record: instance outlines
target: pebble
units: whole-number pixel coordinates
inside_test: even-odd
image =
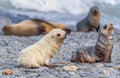
[[[43,74],[39,77],[42,78],[55,78],[57,77],[51,74]]]
[[[109,71],[107,70],[103,70],[103,73],[106,75],[110,74],[109,73]]]
[[[120,66],[119,64],[116,68],[120,71]]]
[[[4,75],[11,75],[17,73],[15,71],[11,70],[3,70],[2,73]]]
[[[76,66],[64,66],[63,69],[67,71],[69,70],[71,71],[75,71],[79,68]]]

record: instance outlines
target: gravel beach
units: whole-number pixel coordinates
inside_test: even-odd
[[[29,0],[31,6],[27,5],[30,7],[25,7],[25,2],[21,3],[22,2],[22,1],[15,3],[13,3],[19,0],[17,0],[0,0],[0,49],[0,78],[120,78],[120,32],[119,34],[120,29],[119,25],[120,21],[119,16],[120,13],[119,8],[119,4],[113,8],[112,7],[114,6],[107,5],[102,7],[102,4],[101,7],[102,11],[101,12],[101,27],[105,24],[112,23],[115,25],[116,31],[115,29],[114,40],[114,47],[112,53],[112,58],[111,56],[112,62],[110,63],[74,63],[70,62],[71,57],[75,49],[79,47],[88,46],[94,46],[97,40],[97,38],[98,34],[94,32],[87,33],[79,32],[75,32],[76,28],[76,23],[80,20],[85,17],[88,12],[88,10],[90,7],[89,3],[95,0],[84,1],[80,0],[77,0],[76,4],[71,3],[72,0],[67,3],[68,4],[70,3],[70,5],[66,5],[64,1],[65,4],[61,4],[61,8],[57,3],[58,7],[57,8],[55,7],[56,10],[61,9],[61,11],[66,11],[62,13],[58,11],[46,11],[44,12],[38,9],[41,9],[42,5],[37,7],[38,11],[36,11],[35,7],[31,5],[37,5],[41,5],[35,0]],[[2,26],[12,24],[18,23],[22,21],[27,19],[31,19],[32,18],[42,18],[46,20],[55,21],[64,24],[73,30],[67,37],[64,42],[62,46],[58,51],[56,55],[50,60],[50,64],[55,64],[58,66],[54,68],[50,68],[43,66],[39,68],[31,69],[26,69],[22,67],[18,66],[17,61],[18,56],[21,50],[26,47],[31,45],[40,40],[43,36],[44,35],[26,37],[10,36],[5,36],[1,30]],[[9,2],[14,1],[12,3],[17,5],[13,5],[19,7],[14,7],[13,9],[8,8],[11,6]],[[22,6],[25,8],[33,7],[34,9],[28,9],[18,8]],[[46,3],[45,0],[37,0],[37,1],[43,1],[43,7]],[[5,7],[1,8],[4,4],[2,3],[5,1],[7,7]],[[9,75],[5,75],[4,71],[8,71]],[[75,10],[75,7],[71,8],[70,6],[74,6],[78,5]],[[74,11],[76,13],[81,13],[77,15],[74,15]],[[17,3],[23,4],[19,6]],[[98,3],[105,4],[103,3],[98,1]],[[80,4],[77,4],[80,1],[81,1]],[[114,14],[116,10],[116,15],[114,15]],[[59,0],[55,0],[58,1],[59,4]],[[106,1],[108,0],[104,0],[102,1]],[[6,2],[8,1],[8,5]],[[94,5],[94,1],[92,4]],[[82,6],[84,7],[80,7],[80,5]],[[70,13],[73,12],[73,14]],[[69,7],[67,8],[64,7]],[[72,66],[73,68],[70,67]]]
[[[54,57],[50,62],[52,65],[53,63],[58,65],[58,67],[53,68],[49,68],[44,66],[39,68],[33,69],[26,69],[18,66],[17,61],[17,60],[20,50],[36,42],[41,39],[43,35],[37,36],[25,37],[9,36],[1,35],[0,38],[0,74],[0,78],[119,78],[120,74],[119,68],[118,68],[120,64],[119,63],[120,55],[119,50],[120,52],[119,46],[120,48],[120,38],[119,34],[115,33],[114,44],[114,46],[112,54],[112,62],[110,63],[92,63],[94,64],[86,63],[74,63],[70,62],[70,59],[74,50],[78,47],[83,46],[91,46],[95,45],[97,38],[97,33],[93,32],[87,33],[73,32],[69,35],[68,35],[64,42],[64,43],[57,53]],[[78,69],[73,71],[71,70],[65,70],[63,67],[65,66],[76,66],[77,68]],[[5,70],[11,70],[15,72],[14,74],[10,75],[4,75],[1,73]]]

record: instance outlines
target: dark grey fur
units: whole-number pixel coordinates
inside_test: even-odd
[[[86,17],[77,23],[77,31],[83,32],[81,31],[87,32],[94,31],[98,31],[100,27],[100,11],[98,7],[96,6],[95,6],[91,8],[87,16],[88,17]]]

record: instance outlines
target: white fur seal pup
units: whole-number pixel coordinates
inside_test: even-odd
[[[51,58],[55,55],[57,51],[61,46],[62,45],[65,38],[66,38],[66,34],[67,35],[65,31],[61,29],[54,29],[52,30],[41,39],[41,40],[34,44],[30,46],[29,46],[21,51],[19,56],[18,59],[18,63],[19,65],[24,67],[27,68],[34,68],[39,67],[44,65],[48,65],[49,67],[49,62]]]

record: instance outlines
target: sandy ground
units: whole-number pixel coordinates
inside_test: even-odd
[[[39,68],[33,69],[26,69],[18,66],[17,62],[18,55],[21,50],[22,49],[36,42],[42,38],[42,35],[38,36],[26,37],[8,36],[2,35],[0,37],[0,78],[119,78],[120,74],[120,72],[117,68],[118,65],[119,67],[120,59],[120,38],[119,34],[115,34],[114,39],[114,46],[112,54],[112,62],[110,63],[92,63],[94,64],[86,63],[74,63],[70,62],[70,59],[74,50],[78,47],[85,46],[91,46],[95,45],[97,38],[97,33],[92,32],[88,33],[73,32],[69,35],[68,35],[64,42],[64,43],[55,56],[50,62],[51,64],[56,63],[57,63],[58,67],[53,68],[49,68],[44,66]],[[68,71],[63,69],[63,66],[71,66],[73,65],[78,67],[78,69],[74,71]],[[7,69],[14,71],[15,73],[11,75],[2,75],[2,72],[5,70],[9,70]],[[64,62],[65,63],[60,63],[60,62]]]

